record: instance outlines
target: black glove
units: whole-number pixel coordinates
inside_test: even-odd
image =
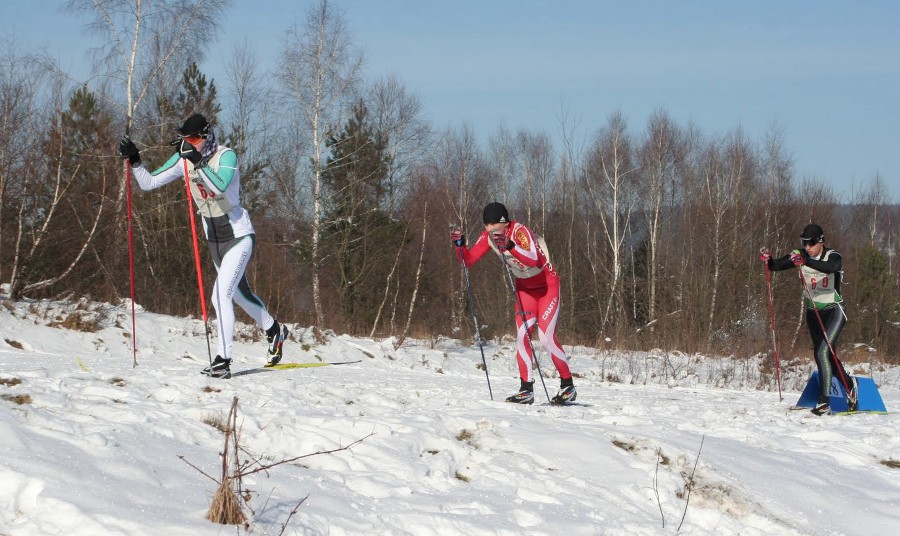
[[[124,159],[128,159],[131,166],[136,166],[141,164],[141,161],[139,151],[133,141],[128,136],[124,136],[120,142],[119,147],[119,154]]]
[[[178,145],[178,150],[181,157],[191,162],[196,168],[202,159],[201,153],[194,148],[195,147],[185,140],[181,139]]]

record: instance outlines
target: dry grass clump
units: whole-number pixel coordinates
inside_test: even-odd
[[[240,497],[240,493],[242,489],[241,475],[241,466],[238,459],[240,432],[237,426],[237,408],[238,398],[234,397],[227,419],[227,425],[223,423],[225,438],[224,449],[221,455],[222,459],[222,476],[206,517],[210,521],[221,524],[236,525],[245,524],[247,520]]]
[[[209,520],[215,523],[230,525],[239,525],[246,524],[247,518],[243,510],[241,500],[235,491],[235,486],[234,479],[227,477],[223,479],[215,493],[206,517]]]
[[[227,433],[229,431],[228,427],[223,419],[221,415],[215,414],[205,414],[201,416],[201,422],[210,426],[218,430],[223,433]]]
[[[14,340],[8,339],[4,339],[6,343],[12,347],[20,350],[23,349],[23,345],[19,342]]]
[[[18,378],[0,378],[0,385],[10,386],[14,386],[22,383],[20,379]]]

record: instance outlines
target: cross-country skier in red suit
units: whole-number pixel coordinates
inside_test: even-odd
[[[560,389],[550,402],[554,404],[563,404],[575,400],[577,394],[574,385],[566,354],[557,340],[556,334],[559,311],[560,280],[558,275],[530,229],[521,223],[510,220],[506,207],[497,201],[485,206],[483,216],[484,230],[471,248],[466,247],[464,236],[460,230],[451,230],[451,240],[460,248],[466,267],[473,265],[491,249],[506,263],[515,279],[516,303],[517,345],[516,355],[521,382],[520,391],[507,398],[506,402],[532,404],[534,400],[533,388],[531,347],[526,340],[530,330],[537,324],[540,342],[549,354],[560,376]]]

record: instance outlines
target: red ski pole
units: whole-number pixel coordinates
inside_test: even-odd
[[[131,305],[132,329],[133,359],[133,368],[138,365],[136,358],[137,349],[136,340],[136,320],[135,303],[136,299],[135,284],[135,272],[134,251],[133,228],[132,223],[133,217],[130,161],[126,158],[124,161],[126,184],[127,228],[128,240],[129,274]]]
[[[772,339],[775,366],[776,378],[779,395],[779,400],[783,401],[781,380],[780,359],[777,343],[775,314],[774,309],[774,302],[771,278],[771,271],[766,261],[765,264],[765,272],[767,288],[768,302],[768,307],[770,315],[770,328]]]
[[[805,278],[803,277],[802,266],[798,266],[798,272],[799,276],[802,281],[811,305],[814,311],[825,340],[831,353],[832,358],[835,364],[841,381],[847,393],[850,393],[851,389],[847,379],[844,375],[843,368],[840,364],[838,358],[826,329],[824,323],[812,297],[811,290]]]
[[[187,166],[187,161],[182,158],[186,190],[187,200],[192,237],[195,266],[200,298],[202,315],[207,343],[210,366],[212,366],[211,346],[209,337],[208,318],[204,287],[202,273],[196,225],[193,207],[193,201],[190,186],[189,172]]]

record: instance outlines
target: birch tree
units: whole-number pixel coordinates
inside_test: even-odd
[[[631,219],[635,206],[635,192],[636,170],[633,160],[631,141],[627,132],[627,123],[621,112],[616,112],[610,117],[606,128],[601,131],[589,156],[586,184],[594,211],[599,218],[602,229],[602,237],[610,253],[609,279],[602,323],[604,327],[610,322],[613,309],[621,304],[620,295],[626,258],[625,243],[630,231]]]
[[[723,267],[726,262],[730,262],[730,256],[721,253],[729,250],[746,238],[740,230],[748,228],[747,214],[738,209],[742,197],[747,195],[745,187],[749,188],[753,172],[752,151],[741,130],[737,129],[724,140],[710,144],[705,155],[703,171],[704,185],[704,203],[711,219],[710,238],[712,268],[707,333],[711,335],[714,331]]]
[[[308,136],[310,149],[309,166],[301,164],[296,171],[296,181],[311,181],[312,196],[310,241],[311,283],[317,328],[326,326],[320,280],[322,268],[321,241],[324,223],[323,189],[322,178],[327,152],[326,143],[330,134],[340,127],[342,115],[358,85],[362,56],[353,50],[343,16],[325,0],[321,0],[310,8],[303,23],[289,29],[282,53],[278,77],[288,105],[305,131],[296,134]]]
[[[11,239],[6,209],[14,207],[17,202],[22,202],[28,173],[34,173],[34,168],[30,166],[31,156],[36,153],[41,130],[38,125],[47,117],[39,112],[41,107],[39,95],[45,88],[46,78],[44,72],[28,58],[19,54],[11,45],[0,59],[0,246],[0,251],[8,252]],[[5,273],[7,254],[0,257],[0,274]]]
[[[519,178],[520,192],[526,212],[525,221],[545,235],[546,233],[549,199],[551,194],[550,187],[555,167],[552,146],[549,137],[544,133],[532,133],[525,130],[519,130],[516,136],[516,153],[519,164],[517,168],[522,171]],[[533,213],[537,209],[537,216]]]
[[[679,136],[678,127],[665,112],[658,110],[649,119],[645,138],[640,150],[641,166],[643,212],[646,218],[648,255],[647,264],[647,318],[650,322],[656,319],[657,289],[659,278],[660,237],[664,226],[664,206],[666,202],[668,189],[673,187],[682,149],[679,146]]]
[[[369,86],[367,100],[371,124],[374,130],[383,134],[386,141],[385,151],[387,156],[386,199],[381,209],[385,211],[388,218],[392,219],[396,217],[397,204],[408,190],[412,170],[423,164],[432,135],[431,126],[421,118],[422,105],[418,96],[409,92],[396,76],[390,76],[377,80]],[[396,248],[396,253],[384,284],[384,290],[370,333],[370,338],[375,335],[385,306],[392,291],[396,299],[400,284],[397,275],[407,240],[408,225],[401,240],[392,240],[382,245],[384,249]],[[391,320],[395,319],[397,300],[393,299],[394,307],[390,316]],[[418,292],[418,283],[420,279],[417,275],[413,296]],[[389,325],[389,333],[393,334],[395,324],[391,321]]]
[[[786,237],[785,219],[781,209],[791,196],[791,184],[793,173],[793,160],[786,152],[784,146],[784,135],[782,130],[774,126],[765,134],[763,159],[765,188],[766,193],[763,220],[764,224],[763,235],[763,244],[776,244]]]
[[[21,199],[14,262],[10,278],[11,296],[17,299],[25,293],[51,287],[73,272],[92,244],[105,213],[108,185],[111,174],[109,166],[103,165],[102,152],[111,145],[110,132],[111,116],[85,87],[72,94],[66,109],[57,111],[35,134],[42,140],[40,153],[42,157],[30,166],[35,170],[26,175],[26,191]],[[58,86],[54,93],[61,94]]]

